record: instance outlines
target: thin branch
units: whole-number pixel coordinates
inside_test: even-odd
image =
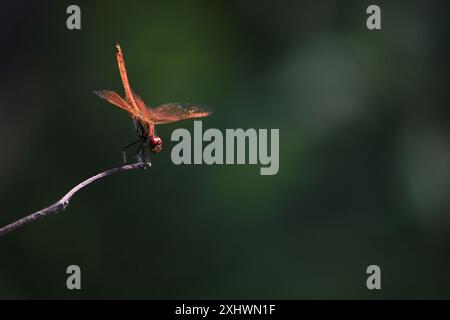
[[[12,223],[0,228],[0,237],[26,224],[37,220],[48,215],[55,214],[65,210],[69,203],[73,195],[88,185],[99,179],[116,174],[117,173],[134,169],[145,169],[152,165],[149,163],[134,163],[136,164],[125,165],[108,170],[91,177],[75,186],[59,200],[55,203],[43,209],[26,216]]]

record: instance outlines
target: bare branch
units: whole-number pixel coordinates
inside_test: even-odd
[[[12,223],[0,228],[0,237],[16,229],[21,226],[51,214],[55,214],[65,210],[74,194],[81,190],[81,189],[99,179],[116,174],[117,173],[134,169],[146,169],[152,165],[149,163],[134,163],[136,164],[125,165],[108,170],[91,177],[84,181],[80,183],[72,189],[59,200],[55,203],[43,209],[26,216]]]

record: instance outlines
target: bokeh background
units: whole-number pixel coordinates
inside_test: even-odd
[[[307,298],[450,298],[450,249],[449,38],[448,2],[406,1],[376,1],[382,11],[382,31],[368,31],[365,24],[368,1],[162,1],[76,1],[82,12],[82,30],[69,32],[66,27],[66,9],[72,2],[7,2],[0,12],[1,55],[0,64],[0,145],[0,226],[53,203],[78,182],[98,172],[121,164],[121,148],[136,137],[127,115],[93,95],[93,90],[110,89],[123,93],[115,59],[114,42],[119,41],[123,48],[132,85],[150,106],[172,101],[196,102],[208,105],[215,113],[203,122],[204,128],[280,128],[280,169],[277,176],[259,176],[259,165],[173,165],[170,160],[170,132],[179,127],[193,129],[192,120],[158,127],[158,132],[166,141],[165,151],[153,157],[153,167],[146,171],[132,171],[105,179],[76,194],[66,212],[35,222],[0,239],[0,298],[147,298],[151,299],[206,298],[302,299]],[[66,290],[66,267],[72,263],[82,267],[82,291]],[[382,267],[382,291],[366,290],[366,268],[373,263]]]

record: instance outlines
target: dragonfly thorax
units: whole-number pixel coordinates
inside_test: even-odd
[[[161,151],[163,146],[163,142],[161,138],[157,136],[149,136],[149,140],[150,146],[151,151],[157,153]]]

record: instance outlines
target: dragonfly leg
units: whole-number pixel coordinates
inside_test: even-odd
[[[144,151],[143,144],[144,146],[144,141],[141,141],[141,143],[138,148],[135,154],[135,156],[136,156],[139,163],[143,163],[142,154],[143,156]]]
[[[142,145],[142,139],[140,139],[136,141],[129,144],[123,148],[122,153],[123,161],[125,165],[126,163],[126,153],[127,149],[128,149],[133,146],[140,142],[141,142]]]
[[[143,160],[144,160],[146,164],[151,164],[150,159],[149,154],[150,156],[148,141],[145,142],[147,143],[144,143],[142,151],[143,156]]]
[[[139,163],[141,163],[149,165],[151,164],[149,154],[149,142],[146,138],[146,140],[143,140],[142,142],[139,146],[136,152],[136,156]]]

